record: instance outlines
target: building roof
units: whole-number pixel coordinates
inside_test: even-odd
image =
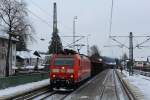
[[[9,35],[7,33],[0,31],[0,38],[5,39],[9,39]],[[17,39],[12,37],[11,39],[14,41],[19,41]]]
[[[137,61],[147,61],[147,58],[145,57],[138,57],[133,60]]]
[[[34,55],[34,51],[30,50],[26,51],[17,51],[16,56],[18,56],[23,59],[33,58],[37,58],[37,57],[38,56]],[[46,59],[44,58],[48,56],[52,56],[53,55],[42,54],[39,55],[42,57],[38,57],[38,58],[42,59]]]
[[[22,58],[23,59],[32,58],[36,58],[38,57],[34,55],[32,51],[17,51],[16,56],[18,56]]]

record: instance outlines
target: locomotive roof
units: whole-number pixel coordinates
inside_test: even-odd
[[[55,54],[59,57],[73,57],[75,55],[71,55],[63,54]]]

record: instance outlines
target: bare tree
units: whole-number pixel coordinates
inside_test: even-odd
[[[91,49],[90,52],[91,57],[100,58],[100,52],[97,46],[95,45],[94,45],[89,49]]]
[[[0,19],[1,21],[0,26],[1,26],[3,31],[7,33],[9,35],[8,48],[6,60],[6,76],[9,76],[9,55],[11,43],[11,37],[13,37],[18,38],[19,42],[17,43],[22,44],[24,44],[21,46],[26,46],[26,40],[30,38],[28,37],[32,35],[28,35],[32,32],[28,32],[32,30],[32,28],[30,24],[28,24],[26,17],[28,15],[27,13],[26,4],[21,0],[20,2],[17,0],[0,0]]]
[[[128,57],[126,53],[124,53],[121,60],[124,61],[128,60]]]

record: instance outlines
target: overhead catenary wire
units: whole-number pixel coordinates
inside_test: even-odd
[[[127,48],[129,48],[124,44],[115,39],[115,37],[117,37],[119,36],[112,36],[112,24],[113,18],[114,4],[114,0],[111,0],[111,8],[110,13],[109,26],[109,38],[116,42],[120,44],[121,48],[123,46]],[[120,37],[124,37],[125,36],[120,36]],[[128,37],[128,36],[127,35],[127,37]]]
[[[109,22],[108,35],[108,39],[110,44],[110,39],[111,39],[115,41],[117,41],[113,39],[111,36],[112,32],[112,24],[113,14],[114,4],[114,0],[111,0],[110,13]],[[112,54],[113,56],[113,49],[111,49]],[[119,44],[120,44],[120,43],[119,42]]]
[[[47,22],[50,22],[40,17],[36,14],[30,10],[28,9],[29,14],[30,13],[35,17],[45,24],[49,27],[53,29],[53,26],[49,23]],[[59,32],[60,32],[60,31],[59,30]]]
[[[30,0],[35,7],[36,7],[44,13],[49,16],[49,13],[45,11],[47,10],[42,8],[39,6],[39,5],[32,0]]]
[[[48,24],[48,21],[42,18],[32,11],[28,9],[27,9],[29,13],[30,13],[35,17],[45,24],[49,27],[49,25],[52,29],[53,28],[52,24],[51,26],[49,22]],[[49,15],[44,11],[44,9],[43,9],[37,5],[37,4],[32,1],[32,2],[34,5],[35,6],[41,10],[43,12],[45,12],[45,14]]]
[[[112,0],[111,5],[110,15],[109,26],[109,38],[111,36],[112,28],[112,24],[113,14],[114,4],[114,0]]]
[[[37,8],[39,9],[44,13],[49,16],[49,13],[47,12],[45,12],[47,11],[42,8],[36,3],[32,0],[31,0],[32,4]],[[69,27],[65,25],[62,25],[59,21],[59,23],[63,28],[64,26],[64,29],[71,31],[72,31],[72,28]]]
[[[54,28],[49,24],[51,23],[49,23],[44,19],[43,19],[30,10],[28,8],[28,12],[29,12],[34,16],[40,20],[42,21],[40,22],[42,22],[52,28]]]
[[[150,40],[150,38],[147,39],[140,43],[135,46],[134,48],[138,47],[147,42]]]
[[[86,37],[84,36],[82,37],[81,37],[72,43],[69,44],[64,47],[68,47],[77,42]]]

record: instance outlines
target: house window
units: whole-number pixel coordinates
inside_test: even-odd
[[[5,55],[6,54],[2,53],[2,59],[5,59]]]
[[[6,51],[5,48],[2,48],[1,54],[1,58],[4,59],[5,59],[6,55]]]
[[[2,59],[2,51],[0,50],[0,59]],[[1,48],[0,48],[1,49]]]
[[[5,57],[3,53],[2,54],[2,59],[6,58]]]
[[[12,61],[15,61],[15,56],[13,54]]]
[[[5,45],[5,42],[3,40],[2,42],[2,47],[6,46]]]

